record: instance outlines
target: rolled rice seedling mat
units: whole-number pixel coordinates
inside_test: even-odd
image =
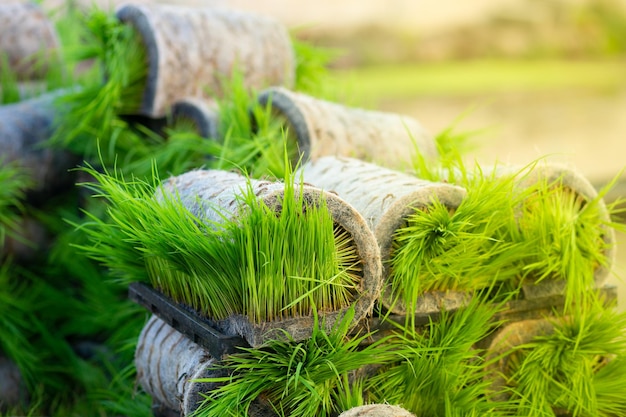
[[[415,415],[401,407],[385,404],[370,404],[352,408],[340,414],[339,417],[415,417]]]
[[[190,123],[194,128],[196,133],[202,137],[214,139],[218,138],[218,124],[217,103],[214,101],[191,97],[183,99],[174,103],[172,107],[170,124],[174,126],[178,123]]]
[[[333,157],[329,156],[310,161],[302,166],[301,170],[304,180],[329,191],[334,192],[353,206],[366,220],[368,225],[373,231],[379,246],[383,265],[383,280],[387,280],[390,274],[389,262],[393,246],[395,232],[406,225],[406,218],[417,210],[426,210],[435,198],[451,210],[457,209],[466,194],[463,188],[445,183],[434,183],[356,159]],[[415,313],[434,313],[444,308],[451,310],[467,304],[470,295],[462,292],[449,291],[425,293],[420,298]],[[406,314],[406,307],[401,303],[394,303],[389,291],[385,290],[380,300],[384,307],[396,314]],[[386,288],[391,284],[387,282]]]
[[[28,395],[23,378],[16,364],[4,356],[0,353],[0,413],[26,403]]]
[[[369,161],[393,168],[404,168],[410,164],[412,156],[417,148],[426,158],[437,157],[437,152],[434,139],[417,120],[404,115],[354,108],[316,98],[279,87],[273,87],[259,93],[258,101],[262,106],[270,105],[276,116],[282,118],[291,138],[296,141],[304,161],[330,155],[335,156],[352,157]]]
[[[43,200],[61,190],[65,190],[73,186],[73,174],[67,171],[75,166],[81,160],[67,152],[45,147],[44,143],[50,138],[54,130],[55,118],[59,116],[62,110],[54,103],[56,99],[67,90],[58,90],[36,98],[0,107],[0,153],[3,163],[16,163],[27,170],[33,184],[28,193],[28,200],[36,203]]]
[[[53,64],[57,57],[57,51],[60,45],[60,41],[53,24],[48,18],[44,12],[36,3],[26,2],[9,1],[0,3],[0,71],[6,58],[8,70],[17,75],[19,79],[42,79]]]
[[[519,187],[524,188],[531,187],[544,180],[547,184],[553,184],[573,193],[576,198],[584,202],[588,202],[598,198],[598,192],[586,177],[578,171],[565,165],[550,163],[538,163],[520,176]],[[616,242],[615,229],[605,226],[611,222],[610,214],[604,201],[600,199],[597,203],[598,220],[605,224],[602,228],[602,238],[605,248],[604,254],[606,261],[604,265],[598,264],[594,272],[594,278],[595,286],[599,288],[605,283],[615,262],[616,250]],[[566,280],[546,279],[541,282],[523,285],[522,290],[526,298],[539,298],[547,295],[564,293],[566,285]],[[520,167],[503,167],[498,169],[498,175],[504,175],[519,172]]]
[[[215,384],[195,381],[200,378],[220,377],[219,371],[211,367],[219,361],[211,356],[209,352],[195,343],[155,316],[152,316],[144,327],[139,337],[135,353],[135,361],[138,381],[145,391],[152,396],[155,408],[162,408],[179,411],[184,416],[192,414],[204,398],[201,394],[213,388]]]
[[[295,58],[289,34],[282,24],[265,16],[215,8],[197,8],[151,4],[126,4],[117,9],[116,15],[119,20],[134,27],[145,46],[148,59],[148,73],[139,114],[155,118],[163,117],[175,102],[185,97],[208,98],[221,95],[220,86],[224,78],[230,76],[235,68],[241,70],[247,87],[258,89],[276,85],[292,86],[295,76]]]
[[[542,336],[551,334],[554,330],[554,324],[546,318],[517,321],[509,324],[500,329],[492,340],[486,352],[486,361],[489,363],[488,368],[488,377],[492,382],[492,388],[493,392],[497,393],[496,399],[506,401],[507,395],[503,392],[506,385],[506,375],[510,365],[511,355],[503,355],[514,348],[531,342],[537,336]]]
[[[280,212],[286,185],[281,183],[250,179],[236,173],[217,170],[196,170],[164,181],[156,196],[157,199],[163,199],[163,193],[177,196],[188,210],[197,217],[213,222],[221,223],[225,217],[235,219],[241,215],[239,202],[249,184],[254,195],[268,207]],[[318,204],[322,197],[336,227],[348,233],[353,244],[360,263],[360,282],[353,299],[354,316],[353,325],[370,315],[375,301],[379,296],[382,283],[381,279],[382,267],[380,261],[380,253],[373,234],[367,226],[364,219],[353,207],[337,196],[308,185],[304,185],[295,192],[302,193],[303,204],[310,205]],[[236,314],[222,320],[209,320],[213,327],[226,335],[240,335],[253,347],[261,346],[268,340],[285,338],[285,331],[295,340],[302,340],[310,337],[315,321],[313,316],[290,317],[256,324],[244,315]],[[319,311],[320,319],[328,331],[346,312],[346,308],[331,312]]]

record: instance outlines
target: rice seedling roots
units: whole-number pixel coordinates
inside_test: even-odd
[[[14,2],[10,1],[6,3],[0,3],[0,59],[0,70],[2,68],[5,53],[8,70],[17,75],[19,79],[25,80],[42,79],[56,59],[60,41],[52,22],[38,5],[34,3]]]
[[[251,88],[263,88],[274,85],[293,86],[295,73],[294,53],[289,35],[285,27],[277,21],[258,15],[214,8],[190,8],[148,4],[122,6],[116,13],[119,20],[134,27],[145,46],[149,66],[147,80],[139,113],[154,118],[164,117],[175,102],[185,97],[199,97],[208,98],[220,93],[222,77],[229,75],[236,66],[242,70],[246,85]]]
[[[391,167],[407,167],[416,148],[426,157],[433,157],[437,155],[434,139],[417,120],[403,115],[350,107],[312,97],[306,94],[290,91],[284,88],[277,87],[264,90],[259,94],[258,101],[263,106],[270,105],[277,116],[284,118],[286,127],[291,137],[295,138],[304,161],[327,155],[352,157],[374,162]]]

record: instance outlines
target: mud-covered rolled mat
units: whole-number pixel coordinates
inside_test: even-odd
[[[59,90],[36,98],[0,107],[0,164],[14,164],[24,169],[31,180],[32,185],[27,192],[27,200],[36,205],[44,201],[49,196],[72,187],[75,175],[68,170],[77,166],[80,161],[78,157],[70,153],[49,147],[44,144],[53,134],[55,120],[62,110],[55,100],[67,90]]]
[[[598,198],[598,192],[588,179],[580,172],[570,166],[554,163],[538,163],[528,170],[524,170],[518,175],[519,181],[518,186],[522,188],[532,187],[540,181],[544,181],[548,184],[554,184],[572,192],[578,197],[587,202]],[[602,228],[604,245],[606,249],[605,253],[606,265],[598,265],[594,272],[594,280],[596,288],[600,288],[606,283],[615,262],[616,252],[616,239],[615,230],[607,225],[611,222],[610,214],[603,199],[599,199],[598,204],[598,214],[601,221],[605,224]],[[525,297],[531,299],[563,293],[567,282],[563,280],[546,279],[538,283],[523,284],[522,289]],[[498,175],[505,175],[520,172],[521,167],[501,167],[498,171]]]
[[[340,414],[339,417],[414,417],[416,416],[403,408],[387,404],[370,404],[352,408]]]
[[[388,278],[390,274],[389,262],[393,246],[395,232],[406,225],[406,219],[417,210],[427,209],[434,199],[438,199],[443,205],[453,210],[460,205],[466,194],[463,188],[446,183],[437,183],[428,181],[357,159],[327,156],[308,162],[300,168],[306,182],[313,183],[325,190],[335,193],[354,207],[365,218],[368,225],[374,233],[380,249],[383,271],[384,290],[380,302],[388,309],[397,314],[406,314],[405,306],[391,299]],[[449,309],[455,309],[467,303],[468,299],[466,294],[449,291],[425,293],[418,302],[416,312],[424,313],[440,311],[442,307]]]
[[[295,78],[295,57],[288,31],[281,23],[265,16],[215,8],[197,8],[152,4],[129,4],[120,6],[116,13],[119,20],[134,27],[145,46],[148,59],[148,76],[139,113],[153,118],[163,117],[175,101],[185,97],[210,97],[219,96],[222,82],[232,75],[234,68],[239,69],[243,74],[245,85],[250,88],[259,89],[277,85],[292,86]]]
[[[8,2],[0,2],[0,74],[4,71],[4,62],[8,63],[8,70],[17,75],[19,79],[39,79],[44,78],[47,72],[58,58],[59,39],[53,24],[48,18],[42,9],[34,2],[22,2],[9,0]]]
[[[215,101],[192,97],[183,99],[178,101],[172,106],[170,123],[174,125],[179,121],[190,122],[198,135],[205,138],[218,139],[218,123],[217,104]]]
[[[152,316],[144,327],[139,337],[135,353],[135,361],[138,382],[146,392],[152,396],[155,407],[178,411],[183,415],[191,415],[203,399],[202,394],[216,387],[214,383],[197,382],[196,379],[225,376],[212,367],[219,361],[212,357],[209,352],[180,333],[156,316]]]
[[[187,209],[197,217],[214,222],[223,222],[225,217],[233,219],[242,214],[239,201],[246,191],[249,180],[253,194],[268,207],[280,211],[285,188],[284,183],[250,179],[236,173],[217,170],[195,170],[165,181],[159,192],[178,196]],[[356,325],[372,312],[374,303],[379,296],[382,283],[380,253],[374,236],[362,217],[353,207],[337,196],[309,185],[295,188],[297,193],[303,193],[302,198],[304,204],[316,204],[323,198],[334,223],[349,234],[354,245],[361,264],[361,279],[359,287],[355,292],[352,305],[355,311],[352,324]],[[212,324],[224,334],[241,336],[253,347],[261,346],[268,340],[285,338],[285,331],[295,340],[303,340],[310,337],[315,321],[313,316],[294,317],[254,324],[247,317],[237,314],[222,320],[216,321]],[[347,309],[341,309],[337,311],[320,313],[326,330],[330,330],[336,322],[342,318]],[[161,198],[157,192],[157,199]]]
[[[296,140],[301,155],[304,161],[324,156],[341,156],[358,158],[393,168],[404,168],[411,163],[411,157],[415,155],[417,148],[426,158],[433,158],[437,156],[435,140],[417,120],[408,116],[346,106],[317,98],[278,87],[272,87],[259,94],[258,101],[262,106],[270,105],[275,116],[283,119],[291,140]]]
[[[502,327],[491,341],[486,351],[486,362],[489,364],[487,370],[487,378],[492,382],[491,389],[494,394],[494,399],[505,401],[508,397],[506,390],[506,379],[510,374],[511,351],[518,347],[530,343],[536,336],[548,336],[554,332],[554,324],[549,319],[543,318],[541,319],[529,319],[510,323]]]
[[[2,413],[19,406],[22,406],[26,404],[28,399],[28,393],[23,379],[19,369],[15,363],[6,357],[0,351],[0,412]]]

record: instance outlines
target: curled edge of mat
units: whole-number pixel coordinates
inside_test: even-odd
[[[199,135],[204,138],[211,139],[218,139],[218,122],[217,105],[214,101],[210,101],[192,97],[188,97],[178,101],[173,104],[171,113],[174,124],[177,119],[185,118],[191,120],[194,124]]]
[[[147,55],[149,69],[143,91],[143,95],[138,113],[149,116],[157,116],[154,108],[158,90],[158,80],[160,76],[159,69],[159,52],[158,45],[155,34],[147,17],[136,4],[124,4],[116,12],[116,16],[122,23],[131,24],[140,35],[141,40],[145,47],[146,51],[151,51]]]
[[[311,151],[311,137],[306,117],[299,107],[295,105],[291,98],[286,94],[282,88],[270,88],[261,92],[258,97],[258,103],[264,107],[270,105],[275,112],[279,113],[285,117],[289,124],[289,129],[293,129],[292,136],[296,138],[299,152],[303,162],[307,161],[312,158]]]

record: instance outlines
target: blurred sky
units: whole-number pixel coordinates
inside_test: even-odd
[[[431,31],[457,25],[478,22],[495,13],[504,12],[517,12],[527,15],[532,15],[534,9],[540,9],[539,5],[549,0],[367,0],[188,0],[131,0],[137,3],[153,2],[158,3],[183,4],[197,7],[204,6],[220,6],[252,11],[274,16],[290,27],[305,25],[323,29],[343,30],[372,25],[390,26],[410,31]],[[48,7],[70,1],[88,5],[94,2],[106,7],[114,7],[119,4],[130,2],[129,0],[42,0]],[[559,3],[575,5],[598,0],[550,0]],[[615,0],[621,4],[626,10],[626,0]],[[2,2],[15,0],[0,0]]]

